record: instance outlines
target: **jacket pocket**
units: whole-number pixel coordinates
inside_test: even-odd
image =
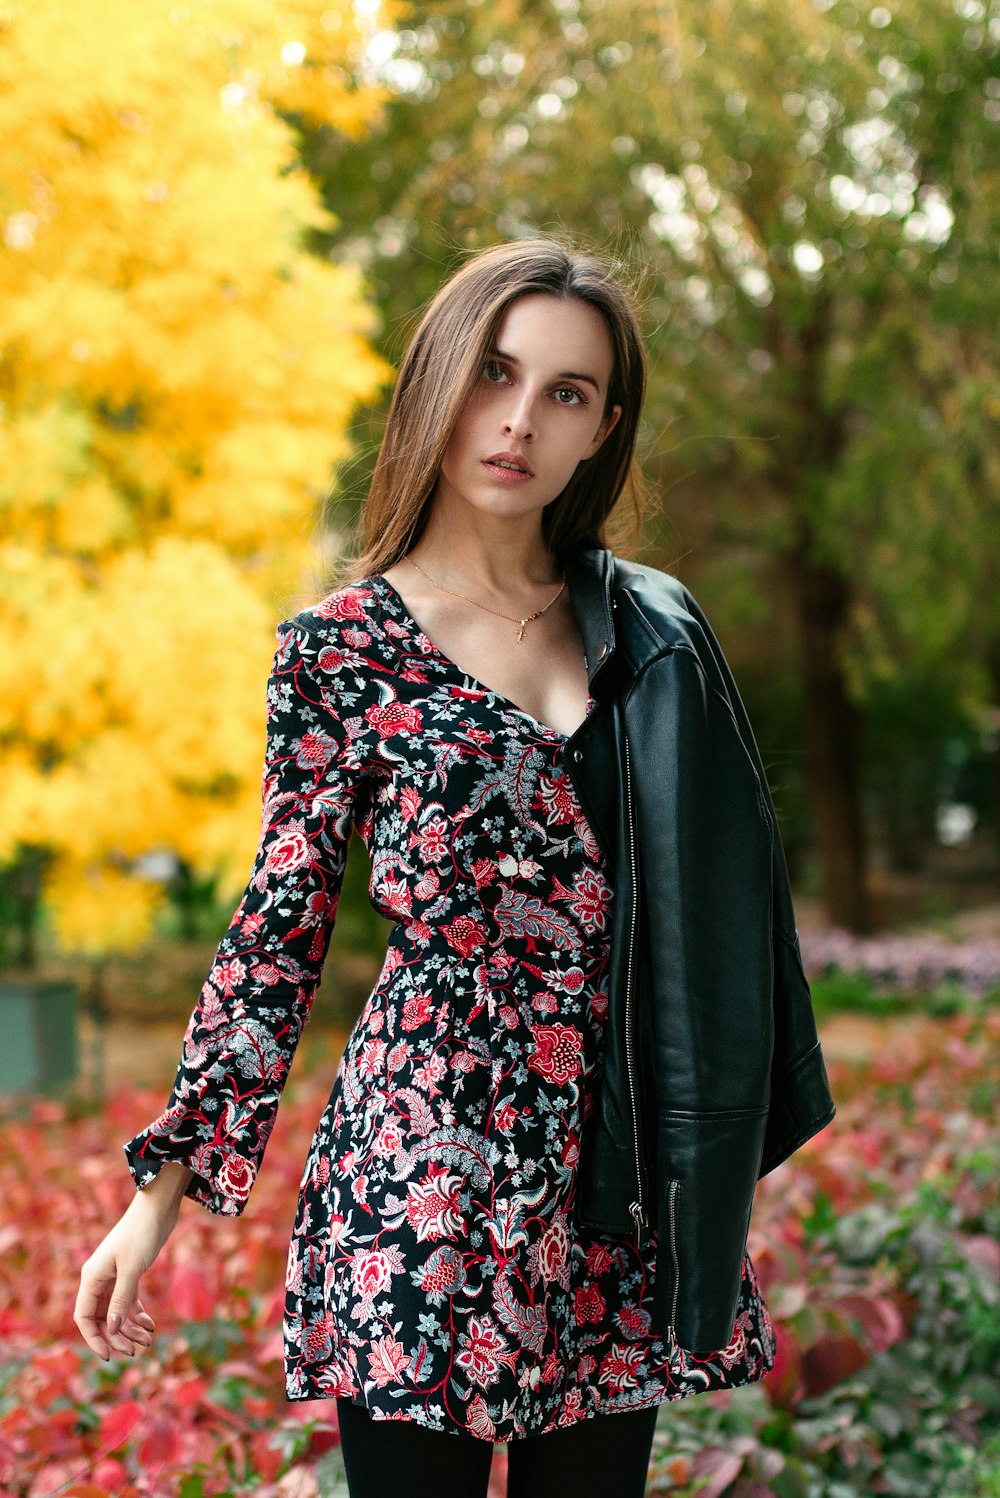
[[[697,1355],[726,1347],[731,1338],[740,1290],[743,1254],[767,1119],[767,1110],[735,1109],[689,1115],[676,1112],[668,1118],[661,1117],[658,1156],[661,1184],[657,1193],[662,1238],[657,1267],[664,1270],[658,1331],[673,1325],[678,1345]],[[673,1257],[675,1249],[680,1271],[676,1273]]]

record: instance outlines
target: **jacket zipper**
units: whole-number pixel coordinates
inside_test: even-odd
[[[623,734],[625,764],[626,804],[632,884],[631,925],[626,976],[625,1029],[626,1068],[631,1101],[635,1158],[637,1196],[628,1209],[634,1220],[637,1246],[642,1247],[648,1242],[648,1221],[643,1200],[642,1166],[640,1156],[638,1120],[632,1050],[633,1027],[632,1008],[632,979],[638,897],[629,747],[627,739]]]
[[[676,1320],[679,1285],[679,1264],[676,1237],[676,1200],[680,1186],[679,1180],[671,1180],[669,1184],[668,1203],[669,1237],[674,1275],[670,1317],[667,1330],[670,1343],[676,1343]]]
[[[632,1108],[633,1134],[636,1168],[637,1196],[629,1208],[636,1225],[636,1243],[641,1248],[648,1242],[648,1220],[643,1203],[642,1174],[632,1052],[632,976],[637,906],[636,862],[630,760],[628,741],[623,735],[625,765],[626,799],[633,893],[629,950],[626,978],[626,1013],[625,1034],[626,1064]],[[677,1200],[681,1182],[675,1179],[668,1182],[668,1232],[673,1274],[673,1284],[667,1336],[671,1345],[676,1345],[676,1320],[679,1289],[679,1261],[676,1230]]]
[[[624,749],[626,806],[632,886],[631,924],[626,975],[625,1030],[626,1068],[631,1099],[637,1194],[629,1209],[635,1223],[636,1242],[640,1248],[648,1244],[649,1224],[643,1201],[643,1179],[639,1143],[638,1119],[632,1050],[633,1033],[632,1018],[632,980],[638,900],[638,895],[630,755],[628,740],[623,730],[622,738]],[[680,1185],[679,1180],[670,1180],[668,1192],[668,1230],[673,1272],[673,1286],[670,1315],[667,1333],[671,1346],[676,1344],[676,1319],[679,1289],[679,1263],[676,1234],[676,1203]],[[612,609],[616,607],[617,600],[612,600]]]

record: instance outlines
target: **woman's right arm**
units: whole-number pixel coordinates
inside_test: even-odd
[[[172,1162],[163,1164],[155,1179],[133,1197],[126,1211],[82,1266],[80,1285],[73,1318],[87,1344],[106,1361],[114,1351],[134,1357],[137,1346],[150,1346],[155,1323],[138,1296],[139,1281],[158,1255],[176,1223],[182,1198],[193,1173],[188,1167]]]
[[[298,1041],[310,1015],[338,909],[352,825],[363,782],[353,740],[367,727],[362,713],[379,702],[380,683],[356,650],[341,649],[333,619],[322,630],[293,620],[281,623],[268,686],[260,839],[247,885],[221,941],[184,1035],[174,1086],[162,1112],[122,1146],[138,1191],[147,1192],[164,1162],[183,1164],[191,1170],[185,1193],[212,1213],[241,1216],[257,1176]]]
[[[298,1039],[310,1014],[338,908],[352,822],[361,780],[352,740],[364,722],[362,687],[377,705],[380,684],[360,668],[356,652],[328,650],[333,623],[327,619],[322,634],[292,620],[281,623],[267,693],[267,729],[261,833],[250,879],[218,950],[183,1039],[181,1058],[167,1109],[123,1146],[137,1190],[126,1211],[83,1266],[74,1319],[87,1344],[103,1358],[150,1344],[153,1322],[138,1297],[138,1283],[172,1232],[185,1194],[213,1213],[240,1216],[258,1171]],[[342,700],[351,706],[351,728],[346,726],[339,711]]]

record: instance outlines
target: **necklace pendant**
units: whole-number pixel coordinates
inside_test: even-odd
[[[521,618],[517,639],[517,643],[520,643],[523,637],[526,619]]]

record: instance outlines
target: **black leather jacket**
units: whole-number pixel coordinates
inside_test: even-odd
[[[735,682],[708,621],[687,588],[669,574],[592,547],[564,557],[568,591],[584,643],[595,707],[566,743],[566,768],[613,875],[609,994],[602,1067],[582,1139],[576,1210],[580,1227],[647,1241],[657,1231],[653,1329],[697,1355],[718,1351],[732,1338],[755,1183],[833,1119],[835,1111],[800,954],[785,860],[766,776]]]

